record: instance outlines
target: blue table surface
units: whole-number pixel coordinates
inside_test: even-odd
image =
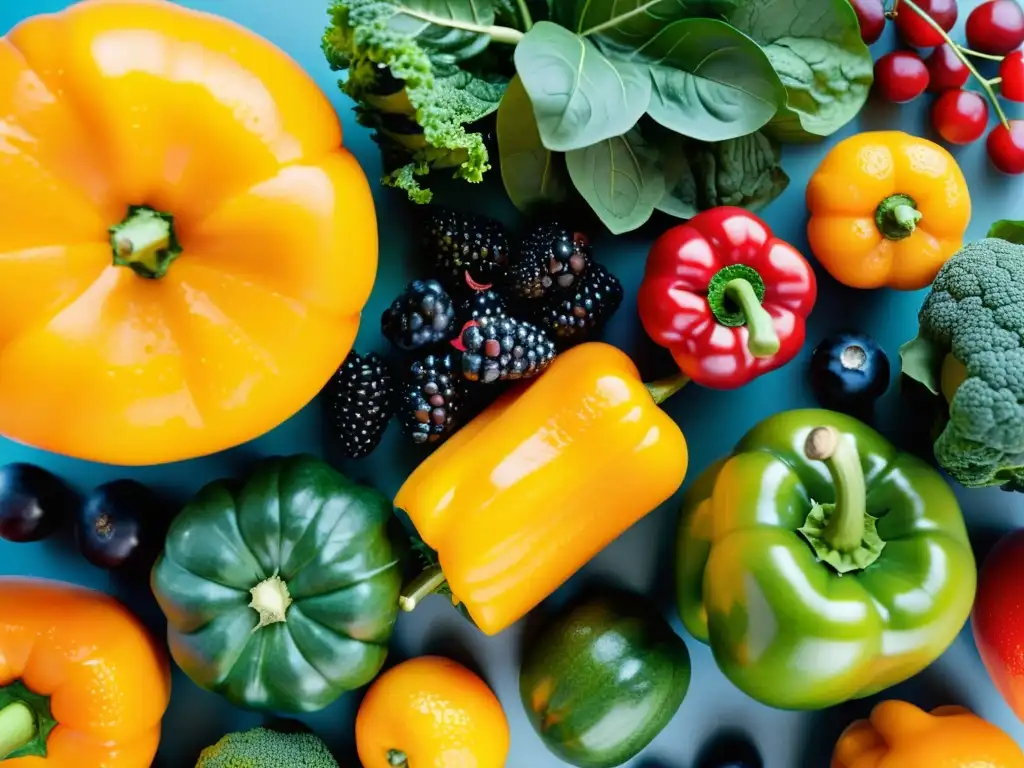
[[[614,542],[563,588],[563,595],[586,579],[607,578],[652,595],[689,647],[695,668],[689,694],[672,722],[629,768],[696,768],[709,739],[733,731],[748,735],[761,749],[767,768],[825,768],[840,730],[882,698],[902,698],[926,707],[962,703],[1008,731],[1024,746],[1024,728],[994,689],[980,661],[968,626],[942,658],[919,676],[874,698],[815,713],[791,713],[763,707],[738,691],[719,672],[708,649],[686,635],[674,611],[671,552],[679,502],[678,494]],[[815,405],[805,376],[811,350],[828,332],[851,326],[876,336],[893,361],[893,385],[879,407],[876,426],[904,447],[927,445],[923,435],[905,416],[897,384],[899,345],[914,335],[922,293],[857,292],[839,285],[819,267],[820,299],[810,321],[808,345],[792,364],[738,391],[725,393],[690,387],[666,404],[688,439],[692,458],[687,485],[703,467],[727,451],[748,428],[775,411]],[[356,124],[350,102],[339,91],[318,45],[327,18],[325,0],[189,0],[183,4],[232,18],[276,43],[301,63],[332,100],[345,126],[345,140],[374,184],[381,241],[379,274],[356,346],[362,351],[387,349],[376,320],[407,280],[423,275],[414,262],[412,216],[403,195],[376,186],[382,163],[367,131]],[[398,622],[389,663],[428,653],[446,654],[478,669],[503,701],[513,734],[510,768],[555,768],[564,764],[548,753],[529,725],[519,699],[517,681],[521,624],[489,639],[465,622],[442,598],[432,598]],[[258,456],[325,451],[319,403],[314,402],[290,421],[253,442],[208,458],[149,468],[126,469],[70,460],[0,439],[0,463],[26,460],[49,468],[83,491],[101,482],[128,476],[148,484],[179,505],[207,481],[243,472]],[[871,100],[859,119],[823,145],[785,148],[784,163],[793,183],[763,214],[776,233],[807,253],[805,183],[830,147],[846,136],[862,130],[899,129],[936,139],[927,121],[928,99],[900,107]],[[259,725],[265,716],[235,709],[176,672],[157,767],[182,768],[193,765],[199,750],[229,731]],[[636,315],[635,295],[649,245],[671,221],[663,218],[635,233],[613,238],[605,232],[592,231],[598,256],[623,280],[627,299],[606,333],[606,339],[631,353],[646,376],[667,374],[669,360],[645,338]],[[78,558],[66,534],[45,542],[19,546],[0,541],[0,573],[55,578],[105,590],[121,597],[162,636],[163,618],[145,587],[122,584]],[[991,169],[981,143],[954,151],[970,183],[975,213],[968,237],[981,238],[994,219],[1022,217],[1020,203],[1024,180],[1000,176]],[[995,490],[958,491],[979,561],[1000,536],[1024,520],[1024,497]],[[381,448],[366,462],[336,463],[343,472],[393,495],[418,458],[392,424]],[[328,742],[343,766],[356,766],[353,720],[362,692],[352,692],[325,710],[304,719]],[[504,199],[496,170],[482,189],[448,185],[441,202],[458,203],[460,195],[478,202],[477,208],[512,224],[517,214]],[[68,0],[3,0],[0,4],[0,32],[26,17],[63,8]],[[982,0],[962,0],[958,34],[970,9]],[[895,45],[891,28],[876,47],[876,54]]]

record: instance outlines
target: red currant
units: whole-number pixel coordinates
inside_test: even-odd
[[[969,144],[981,138],[987,128],[989,119],[989,105],[985,98],[975,92],[963,90],[948,90],[938,98],[932,108],[931,117],[933,126],[943,139],[952,144]]]
[[[1024,102],[1024,52],[1016,51],[1006,56],[1000,66],[1001,83],[1000,88],[1002,95],[1009,100],[1019,102]]]
[[[875,65],[875,83],[881,96],[887,100],[896,103],[907,103],[919,97],[929,85],[929,72],[919,54],[907,51],[893,51],[879,58]]]
[[[984,53],[1003,55],[1012,52],[1024,43],[1024,12],[1015,0],[989,0],[973,10],[967,19],[966,32],[969,47]]]
[[[945,44],[935,49],[925,62],[930,76],[929,91],[938,92],[962,88],[967,82],[970,76],[969,70],[950,45]]]
[[[885,8],[881,0],[851,0],[852,4],[860,22],[861,35],[864,42],[869,45],[878,41],[884,32],[886,24]]]
[[[1011,120],[1009,130],[1001,123],[992,130],[987,139],[987,150],[992,164],[1000,171],[1006,174],[1018,175],[1024,173],[1024,120]]]
[[[908,45],[920,48],[927,48],[939,46],[945,42],[942,36],[915,11],[908,6],[899,7],[896,24],[901,39]],[[917,6],[934,20],[947,32],[953,28],[958,18],[958,8],[956,0],[918,0]]]

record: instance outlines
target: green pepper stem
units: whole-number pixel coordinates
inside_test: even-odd
[[[903,194],[895,194],[886,198],[881,202],[876,210],[875,219],[876,226],[883,236],[890,240],[896,241],[904,239],[912,235],[924,215],[916,207],[916,202],[908,196]]]
[[[767,358],[777,354],[780,348],[780,341],[774,327],[774,321],[761,304],[751,283],[742,277],[729,281],[725,288],[725,294],[742,310],[749,333],[748,340],[748,348],[751,354],[758,358]]]
[[[29,745],[36,737],[38,733],[38,725],[37,720],[31,708],[23,702],[16,701],[0,709],[0,763],[13,753]]]
[[[647,383],[645,385],[655,403],[659,405],[663,403],[691,382],[690,378],[683,374],[678,374],[673,376]]]
[[[259,623],[253,628],[253,632],[271,624],[285,622],[287,610],[293,601],[285,581],[276,573],[270,577],[262,581],[250,590],[251,598],[250,607],[257,611],[259,615]]]
[[[403,751],[391,749],[387,754],[388,765],[394,768],[408,768],[408,764],[407,757]]]
[[[419,574],[403,589],[399,598],[399,605],[402,610],[408,612],[412,612],[424,598],[436,592],[445,582],[446,578],[440,566],[435,565],[425,569]]]
[[[832,427],[820,427],[811,431],[805,443],[805,454],[810,459],[824,462],[831,475],[836,493],[835,509],[821,537],[829,546],[841,553],[851,552],[861,546],[864,539],[866,518],[866,485],[858,454],[854,446]]]
[[[173,229],[173,217],[144,206],[131,206],[123,221],[110,228],[110,241],[113,252],[113,265],[129,267],[141,278],[157,279],[165,275],[170,265],[182,252]]]

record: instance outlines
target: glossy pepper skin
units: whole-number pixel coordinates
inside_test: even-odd
[[[962,247],[972,208],[967,183],[955,159],[946,149],[930,141],[896,131],[860,133],[841,142],[830,151],[807,185],[806,200],[811,216],[807,231],[812,253],[834,278],[848,287],[864,289],[887,287],[902,290],[917,290],[929,286],[944,263]]]
[[[875,705],[868,720],[856,721],[844,731],[837,743],[830,768],[1024,768],[1024,754],[1011,737],[1000,729],[959,706],[940,707],[927,713],[907,702],[892,700]]]
[[[877,693],[920,672],[945,651],[966,622],[976,592],[976,566],[957,499],[941,475],[918,458],[898,451],[876,431],[851,417],[827,410],[808,409],[779,413],[759,423],[740,440],[731,456],[710,466],[685,495],[677,549],[677,598],[684,625],[695,638],[709,644],[721,671],[744,692],[768,706],[798,710],[820,709]]]
[[[817,284],[812,268],[794,247],[774,237],[769,227],[756,216],[740,208],[720,207],[702,213],[663,234],[651,248],[638,298],[639,312],[645,330],[654,342],[669,349],[681,371],[697,384],[714,389],[735,389],[787,363],[797,354],[805,341],[806,319],[816,302]]]
[[[58,13],[29,18],[0,39],[0,110],[6,126],[0,173],[4,202],[0,209],[0,435],[74,457],[124,465],[155,464],[208,454],[253,439],[293,415],[319,392],[350,349],[376,274],[377,241],[373,201],[363,171],[342,144],[340,124],[331,103],[299,65],[267,41],[224,19],[164,0],[86,0]]]
[[[687,444],[677,425],[658,406],[629,357],[607,343],[584,343],[557,357],[543,376],[504,395],[423,461],[399,490],[394,504],[408,514],[422,540],[439,554],[440,575],[483,633],[494,635],[524,616],[620,534],[667,499],[682,485],[688,463]],[[415,605],[415,600],[403,603],[407,610]]]
[[[70,584],[38,579],[0,577],[0,765],[10,768],[150,768],[160,740],[161,722],[170,699],[170,669],[165,655],[137,618],[112,597]],[[28,722],[30,730],[18,732]]]
[[[151,573],[151,589],[167,618],[169,647],[177,664],[199,686],[224,696],[233,704],[251,709],[295,713],[321,710],[345,692],[363,686],[375,677],[384,663],[397,614],[401,578],[398,558],[386,529],[393,512],[389,499],[375,489],[356,483],[310,455],[264,459],[242,482],[216,481],[204,487],[173,521],[164,550]]]

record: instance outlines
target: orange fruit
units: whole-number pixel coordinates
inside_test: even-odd
[[[386,672],[373,683],[359,709],[356,720],[356,742],[359,759],[364,768],[504,768],[509,749],[510,737],[507,720],[499,701],[482,679],[461,665],[447,658],[426,656],[404,662]]]

